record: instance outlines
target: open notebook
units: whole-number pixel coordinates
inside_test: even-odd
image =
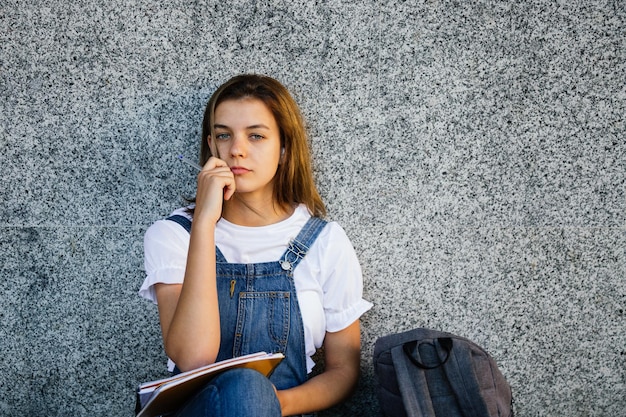
[[[243,367],[257,370],[268,377],[284,357],[282,353],[269,354],[265,352],[259,352],[218,362],[173,376],[169,378],[143,383],[137,388],[137,417],[151,417],[158,416],[172,412],[176,410],[189,399],[214,377],[220,373],[230,369]]]

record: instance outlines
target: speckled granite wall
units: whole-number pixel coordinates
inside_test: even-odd
[[[517,416],[618,416],[626,410],[626,252],[626,4],[621,1],[366,1],[169,2],[76,0],[71,2],[3,0],[0,4],[0,171],[2,178],[0,221],[0,416],[132,416],[134,386],[141,381],[162,376],[165,366],[155,308],[135,296],[142,279],[142,235],[148,225],[182,203],[181,196],[193,194],[195,174],[173,158],[181,152],[195,158],[202,107],[217,85],[236,73],[251,71],[274,75],[292,89],[309,121],[319,183],[332,218],[343,223],[363,263],[366,297],[376,305],[363,319],[363,381],[352,401],[323,415],[378,415],[371,361],[373,342],[380,335],[420,326],[457,332],[484,345],[496,358],[514,390]]]

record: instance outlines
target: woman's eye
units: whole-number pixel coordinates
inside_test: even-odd
[[[230,135],[226,133],[219,133],[221,134],[216,134],[216,140],[225,140],[229,139]]]
[[[252,140],[259,140],[263,139],[263,136],[259,134],[251,134],[250,137]]]

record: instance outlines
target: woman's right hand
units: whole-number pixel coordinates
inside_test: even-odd
[[[215,157],[211,157],[206,163],[201,171],[198,175],[198,179],[196,199],[196,206],[194,212],[194,223],[199,220],[203,220],[212,221],[214,225],[220,219],[222,212],[223,201],[228,200],[233,196],[236,187],[234,176],[226,162]]]

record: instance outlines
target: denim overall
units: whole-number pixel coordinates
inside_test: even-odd
[[[230,264],[216,246],[217,291],[220,315],[221,341],[217,361],[260,351],[284,353],[285,357],[269,378],[278,390],[290,388],[304,383],[307,379],[306,356],[303,324],[293,277],[293,272],[326,224],[326,221],[316,217],[311,217],[278,261],[253,264]],[[189,232],[192,224],[186,217],[176,215],[167,218],[182,225]]]

